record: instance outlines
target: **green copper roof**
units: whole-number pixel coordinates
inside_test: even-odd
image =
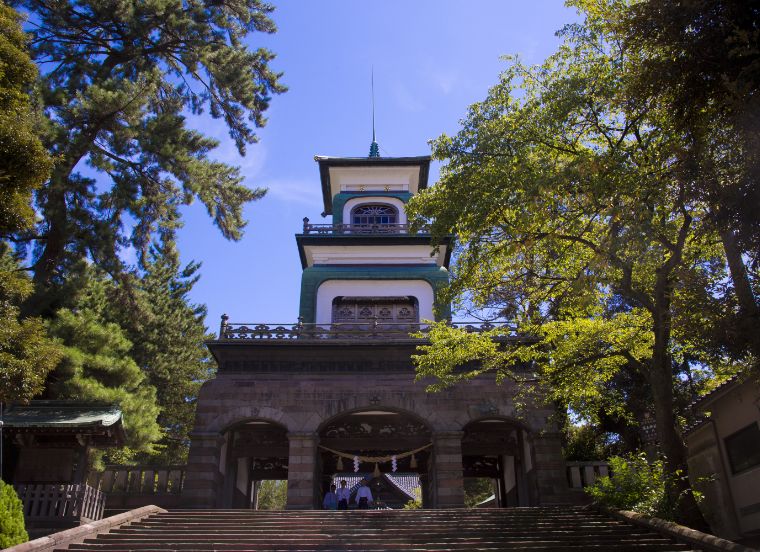
[[[10,405],[5,411],[3,416],[4,428],[99,428],[106,428],[120,423],[122,419],[122,413],[118,406],[90,403],[63,401],[33,401],[28,405]]]

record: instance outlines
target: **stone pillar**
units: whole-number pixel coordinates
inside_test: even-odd
[[[288,478],[287,500],[286,509],[291,510],[300,510],[311,509],[315,507],[317,487],[316,470],[317,436],[312,433],[288,433],[289,445]]]
[[[464,433],[460,431],[452,431],[450,432],[438,432],[433,435],[434,477],[433,481],[435,502],[434,507],[439,508],[464,508],[463,470],[461,442]]]
[[[186,471],[184,486],[182,491],[183,503],[192,508],[216,508],[221,497],[217,495],[222,487],[223,477],[222,450],[225,443],[225,438],[217,433],[201,433],[197,432],[191,435],[191,443]]]
[[[545,504],[568,503],[572,501],[569,484],[567,480],[565,462],[562,451],[561,436],[558,432],[546,432],[540,435],[534,435],[533,446],[535,453],[533,471],[536,489],[538,494],[537,501],[538,505]]]

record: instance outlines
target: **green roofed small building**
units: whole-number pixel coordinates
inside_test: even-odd
[[[85,402],[44,400],[31,402],[27,405],[14,404],[7,407],[3,414],[2,436],[3,442],[2,470],[4,479],[13,483],[24,505],[26,524],[31,536],[38,536],[102,518],[104,501],[102,493],[86,484],[89,469],[88,454],[92,447],[103,448],[124,445],[125,437],[121,410],[116,406]]]

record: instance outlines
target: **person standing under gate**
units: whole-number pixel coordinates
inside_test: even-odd
[[[355,499],[359,509],[368,509],[371,504],[373,503],[373,499],[371,491],[367,485],[366,480],[362,480],[359,488],[356,493],[356,497]]]
[[[341,480],[340,487],[337,491],[337,510],[348,510],[348,506],[350,498],[350,490],[347,486],[346,480]]]
[[[338,503],[336,492],[336,485],[332,484],[329,491],[325,495],[323,501],[323,509],[330,510],[336,510]]]

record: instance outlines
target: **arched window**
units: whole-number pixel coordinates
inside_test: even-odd
[[[352,214],[352,225],[377,225],[396,224],[398,220],[398,215],[397,211],[394,207],[387,205],[360,205],[353,209]]]

